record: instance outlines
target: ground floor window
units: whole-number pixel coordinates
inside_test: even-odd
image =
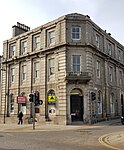
[[[101,91],[98,91],[98,104],[97,102],[98,110],[98,114],[102,114],[102,95]]]
[[[113,92],[110,96],[110,113],[114,113],[114,95]]]
[[[12,94],[10,94],[9,99],[9,110],[10,114],[13,114],[14,112],[14,95]]]

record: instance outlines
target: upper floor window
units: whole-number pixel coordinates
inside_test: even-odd
[[[96,40],[96,44],[97,48],[100,48],[100,37],[97,33],[95,39]]]
[[[41,49],[40,48],[40,36],[33,36],[33,50]]]
[[[53,30],[54,31],[50,31],[49,34],[49,45],[53,43],[55,43],[55,31]]]
[[[108,52],[108,56],[109,54],[111,57],[112,53],[112,44],[108,43],[107,48]]]
[[[81,36],[81,28],[79,27],[72,27],[71,30],[71,38],[74,40],[80,40]]]
[[[119,85],[122,86],[122,71],[120,71],[119,74],[120,79],[119,80]]]
[[[11,80],[9,80],[13,83],[15,79],[15,70],[16,69],[12,68],[10,70],[10,76]]]
[[[15,54],[16,46],[14,45],[10,45],[9,54],[9,58],[13,58],[11,57],[15,56]]]
[[[55,72],[55,68],[54,63],[55,59],[54,58],[50,58],[52,59],[49,59],[49,75],[53,75]]]
[[[96,64],[96,73],[98,78],[100,78],[100,61],[97,61]]]
[[[22,80],[26,80],[26,65],[22,65]]]
[[[39,77],[39,62],[34,62],[34,79],[40,78]]]
[[[122,54],[122,50],[120,49],[118,49],[118,60],[121,61]]]
[[[21,54],[25,54],[23,53],[27,52],[27,41],[22,41],[21,44]]]
[[[113,68],[111,67],[109,67],[109,79],[111,83],[113,80]]]
[[[73,72],[80,72],[80,57],[82,56],[78,55],[73,55],[72,58],[72,68]]]

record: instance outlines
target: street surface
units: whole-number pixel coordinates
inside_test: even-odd
[[[5,124],[1,125],[0,123],[0,150],[110,150],[112,149],[123,150],[124,142],[124,126],[120,124],[120,120],[114,120],[116,121],[111,120],[113,121],[98,123],[93,125],[80,125],[76,126],[74,125],[69,126],[49,125],[36,125],[36,129],[34,131],[31,124],[25,125],[9,125]]]

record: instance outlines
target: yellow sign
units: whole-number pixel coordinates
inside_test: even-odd
[[[56,96],[48,96],[48,102],[56,102]]]

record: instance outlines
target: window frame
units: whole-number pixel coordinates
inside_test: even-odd
[[[76,73],[81,72],[81,55],[72,55],[72,71],[74,72],[78,72]],[[79,61],[78,59],[79,57]],[[79,63],[78,64],[78,62],[79,62]]]
[[[100,61],[98,59],[96,62],[96,72],[97,78],[100,78],[100,72],[101,70],[100,65]]]
[[[11,57],[15,56],[16,46],[16,44],[11,44],[9,47],[9,58],[13,58]]]
[[[102,95],[101,91],[98,91],[98,97],[97,108],[98,114],[102,114],[103,109],[102,106],[103,104],[102,103],[103,99],[102,101]]]
[[[40,72],[39,67],[39,62],[37,60],[35,63],[34,61],[34,66],[33,71],[34,69],[34,75],[33,73],[34,77],[35,80],[39,78],[39,70]]]
[[[81,39],[81,27],[80,26],[73,26],[71,27],[71,38],[72,40],[76,40],[76,41]],[[78,35],[78,38],[77,38],[77,35]],[[78,31],[76,31],[78,29]],[[75,31],[74,31],[75,30]]]
[[[122,81],[123,82],[122,78],[123,80],[122,75],[122,71],[120,69],[119,74],[119,85],[122,86],[123,85]]]
[[[109,81],[112,82],[113,80],[113,67],[111,66],[109,66]]]
[[[110,96],[110,112],[112,115],[115,111],[114,100],[114,95],[113,92]]]
[[[108,54],[108,55],[112,56],[112,44],[110,43],[109,42],[107,46]]]
[[[14,114],[14,96],[15,95],[11,94],[9,96],[9,110],[10,114]]]
[[[55,74],[55,58],[50,58],[49,61],[49,74],[50,76]]]
[[[27,40],[23,41],[21,41],[21,55],[22,55],[27,52]],[[25,44],[26,44],[26,45],[25,46]]]
[[[121,56],[122,50],[118,48],[118,60],[121,61]]]
[[[24,63],[21,67],[22,71],[22,79],[21,77],[22,81],[24,81],[26,80],[26,65]]]
[[[40,49],[40,43],[41,45],[40,36],[39,34],[37,35],[33,35],[33,51]]]
[[[10,71],[10,75],[11,81],[10,79],[11,83],[14,83],[15,77],[15,68],[11,68]]]
[[[50,30],[52,31],[49,31],[48,35],[49,33],[49,45],[56,43],[55,42],[55,30]]]
[[[96,33],[95,37],[96,47],[99,48],[100,48],[100,35]]]

